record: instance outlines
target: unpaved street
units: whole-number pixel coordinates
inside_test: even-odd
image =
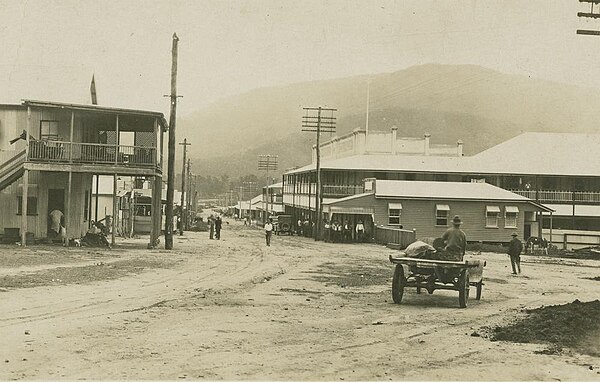
[[[176,251],[145,250],[146,238],[127,240],[111,251],[88,248],[31,247],[25,250],[11,245],[0,247],[0,379],[325,379],[329,380],[450,379],[518,379],[523,380],[600,379],[600,358],[567,351],[560,355],[536,354],[544,345],[492,342],[485,334],[488,327],[513,321],[523,308],[597,299],[600,294],[600,282],[590,279],[600,275],[600,262],[523,257],[523,276],[510,276],[508,256],[482,253],[487,263],[484,273],[485,284],[481,301],[470,300],[469,308],[459,310],[457,292],[445,291],[419,295],[408,289],[401,305],[391,303],[390,284],[393,269],[387,258],[394,251],[376,245],[325,244],[298,237],[274,237],[272,247],[265,247],[261,231],[232,222],[224,228],[222,241],[208,240],[208,233],[189,233],[175,239]]]

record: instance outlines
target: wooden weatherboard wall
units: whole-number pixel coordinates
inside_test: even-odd
[[[529,203],[516,201],[495,201],[432,199],[428,200],[393,198],[377,198],[372,194],[339,202],[331,205],[339,207],[371,207],[374,211],[374,223],[378,226],[388,226],[388,203],[402,203],[402,211],[400,217],[400,224],[407,230],[417,229],[417,237],[440,237],[451,225],[451,220],[454,215],[459,215],[463,222],[461,228],[465,231],[468,241],[501,242],[509,242],[512,232],[517,232],[522,240],[525,221],[525,213],[538,211],[536,207]],[[506,206],[515,206],[519,208],[519,213],[517,219],[517,228],[504,228],[505,221],[504,214]],[[497,206],[501,210],[498,221],[498,228],[486,228],[486,206]],[[439,203],[450,207],[448,225],[444,227],[436,226],[436,207]]]
[[[65,206],[67,202],[67,192],[68,172],[49,172],[29,171],[29,177],[28,198],[37,197],[37,207],[36,214],[27,216],[28,232],[32,232],[36,238],[47,237],[48,213],[48,189],[63,189],[65,193]],[[85,196],[91,194],[92,175],[83,173],[72,173],[72,180],[71,207],[69,212],[70,218],[70,225],[67,233],[69,237],[80,237],[84,235],[87,229],[87,219],[84,215]],[[0,209],[4,212],[0,218],[0,230],[7,228],[20,228],[21,215],[17,215],[18,207],[17,198],[23,196],[22,178],[0,192]]]

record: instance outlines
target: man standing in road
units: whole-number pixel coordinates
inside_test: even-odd
[[[509,243],[508,253],[510,257],[512,269],[513,274],[521,273],[520,264],[520,255],[523,249],[523,243],[518,239],[518,235],[516,232],[512,234],[512,239]]]
[[[445,251],[448,257],[448,261],[462,261],[466,250],[466,236],[464,232],[460,229],[462,222],[459,216],[457,215],[452,219],[453,227],[448,229],[442,236],[445,244]]]
[[[215,221],[215,238],[216,240],[220,240],[220,236],[222,227],[222,220],[220,215],[217,215]]]
[[[212,214],[208,217],[209,233],[209,238],[211,241],[214,237],[214,230],[215,226],[214,217]]]
[[[270,243],[273,229],[272,219],[270,217],[266,224],[265,222],[264,229],[265,229],[266,245],[270,247]]]

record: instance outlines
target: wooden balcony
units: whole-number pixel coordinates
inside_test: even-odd
[[[600,192],[574,191],[541,190],[537,192],[537,196],[535,190],[508,190],[533,200],[539,199],[540,202],[553,203],[577,203],[579,204],[584,203],[593,204],[600,203]]]
[[[124,168],[140,168],[160,171],[157,159],[157,150],[153,147],[149,147],[87,143],[46,140],[30,140],[27,161],[33,163],[60,164],[71,164],[97,167],[102,166],[109,166],[114,169],[115,167]]]
[[[325,184],[322,186],[323,192],[323,196],[329,198],[339,198],[359,194],[364,192],[364,185],[337,185]],[[291,194],[295,193],[301,195],[307,195],[309,194],[314,195],[316,191],[316,183],[297,183],[294,191],[294,184],[286,184],[284,193]]]

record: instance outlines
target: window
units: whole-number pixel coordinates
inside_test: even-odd
[[[90,201],[90,191],[88,190],[85,191],[84,202],[84,212],[83,210],[84,221],[87,221],[90,215],[89,207]]]
[[[50,120],[41,120],[40,123],[40,139],[50,139],[59,140],[58,129],[58,121]]]
[[[27,200],[27,215],[29,216],[33,216],[37,215],[37,197],[28,197]],[[17,215],[22,215],[22,196],[17,196]]]
[[[389,203],[388,206],[388,225],[400,225],[401,220],[400,220],[402,209],[402,204],[400,203]]]
[[[497,206],[486,206],[486,227],[489,228],[498,228],[498,219],[500,212],[500,208]]]
[[[440,204],[436,205],[436,226],[448,226],[448,219],[450,208],[448,205],[443,205]]]
[[[517,228],[517,222],[519,210],[518,207],[514,206],[506,206],[505,209],[505,228]]]

